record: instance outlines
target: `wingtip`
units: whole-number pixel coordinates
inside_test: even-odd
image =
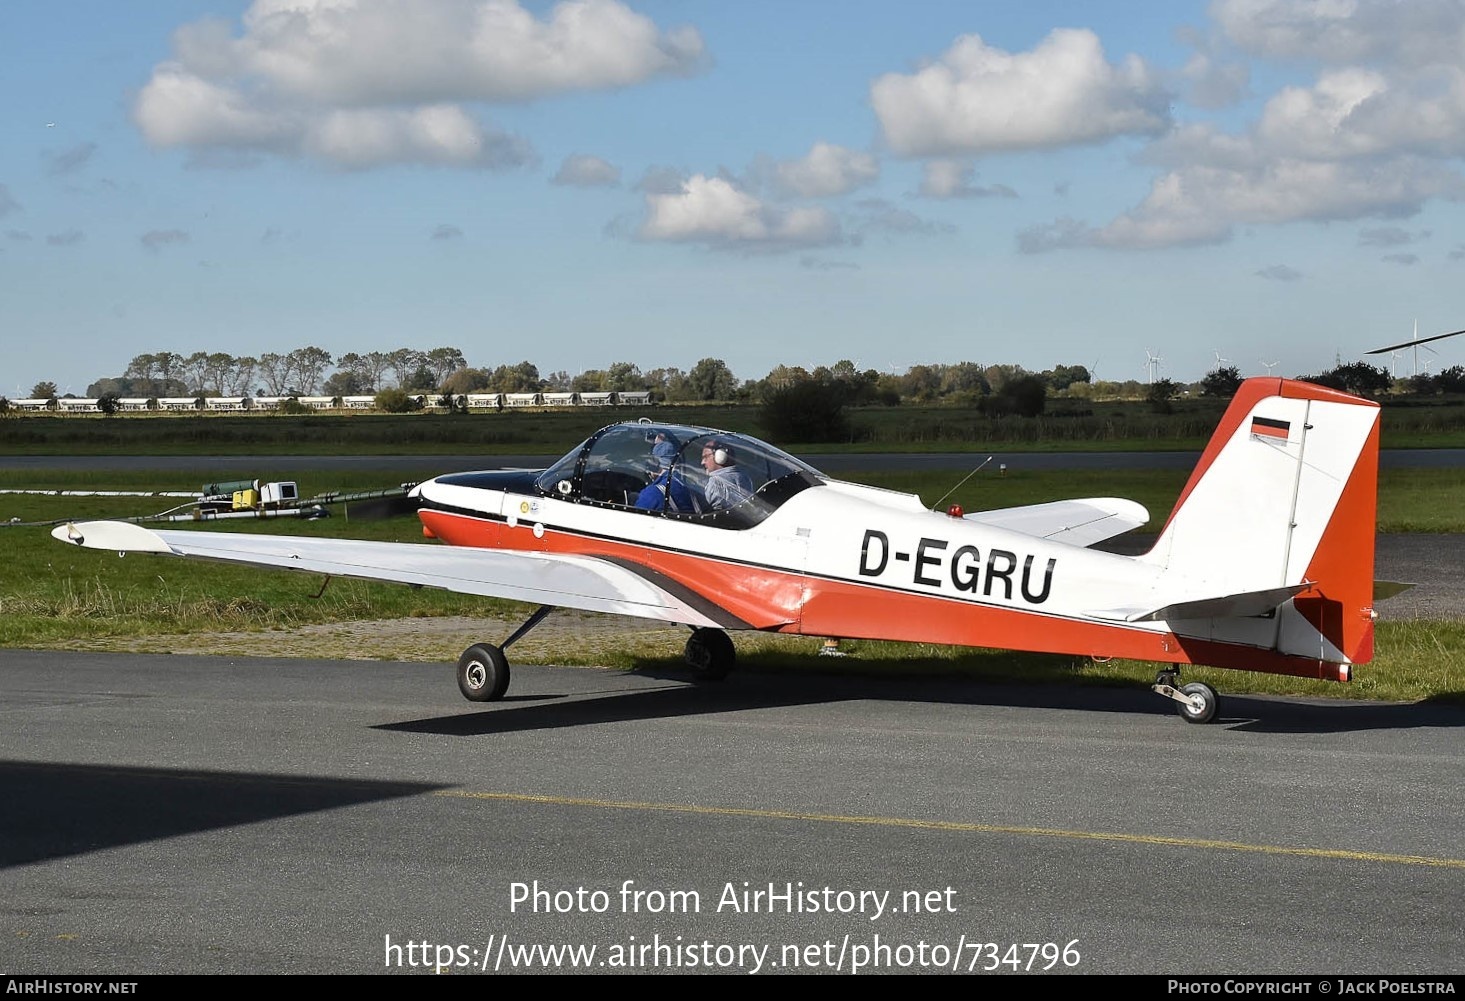
[[[81,546],[85,545],[85,537],[73,521],[54,527],[50,534],[59,541],[74,545]]]
[[[119,551],[171,553],[171,549],[156,533],[137,525],[125,522],[98,521],[81,523],[69,522],[53,529],[51,535],[59,541],[87,548]]]

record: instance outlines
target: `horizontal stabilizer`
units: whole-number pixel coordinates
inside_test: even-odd
[[[1393,597],[1418,585],[1417,584],[1391,581],[1375,580],[1373,586],[1373,596],[1375,601],[1385,600]]]
[[[1088,547],[1148,523],[1150,515],[1144,505],[1122,498],[1087,498],[1061,501],[966,514],[966,520],[1074,546]]]
[[[1299,584],[1216,597],[1176,602],[1155,609],[1119,608],[1090,612],[1094,617],[1125,622],[1186,620],[1258,616],[1272,611],[1299,593],[1311,588],[1314,584],[1305,581]]]

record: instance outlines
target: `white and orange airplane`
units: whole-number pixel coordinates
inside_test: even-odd
[[[510,667],[503,651],[557,607],[642,617],[690,626],[685,655],[697,679],[721,679],[736,661],[728,631],[757,630],[831,638],[909,641],[1163,662],[1153,687],[1193,723],[1214,719],[1219,697],[1204,683],[1179,684],[1180,665],[1195,664],[1343,681],[1372,656],[1379,407],[1371,402],[1304,382],[1256,377],[1239,389],[1151,550],[1129,557],[1090,547],[1149,521],[1144,507],[1120,498],[1088,498],[974,513],[928,511],[917,496],[830,479],[799,459],[746,435],[641,420],[604,427],[543,472],[492,471],[447,474],[415,486],[410,495],[430,543],[412,544],[144,528],[127,522],[72,522],[52,531],[62,541],[95,549],[155,553],[430,587],[530,602],[540,608],[503,643],[469,646],[456,665],[460,691],[470,701],[498,700],[509,685]]]

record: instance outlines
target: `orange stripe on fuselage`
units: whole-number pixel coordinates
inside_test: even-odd
[[[610,558],[631,563],[665,575],[754,628],[771,631],[797,622],[804,595],[804,580],[799,574],[657,549],[641,544],[560,531],[546,526],[542,537],[536,537],[528,523],[522,522],[512,528],[503,523],[447,512],[424,509],[418,512],[424,524],[441,540],[453,545]]]
[[[795,571],[723,561],[712,557],[656,549],[643,545],[547,529],[539,539],[525,522],[513,528],[499,522],[448,512],[423,509],[419,517],[436,536],[448,544],[611,558],[635,563],[666,576],[760,630],[851,639],[887,640],[1180,663],[1198,663],[1314,678],[1336,679],[1338,667],[1312,659],[1284,656],[1260,648],[1184,638],[1171,633],[1060,617],[1033,610],[981,605],[952,598],[803,575]]]

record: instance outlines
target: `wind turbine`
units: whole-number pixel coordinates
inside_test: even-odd
[[[1416,377],[1419,373],[1419,360],[1418,349],[1430,342],[1465,334],[1465,329],[1447,333],[1434,335],[1422,338],[1418,337],[1417,324],[1417,319],[1414,324],[1414,336],[1411,340],[1397,344],[1387,346],[1365,352],[1366,356],[1398,351],[1407,348],[1413,349],[1413,373]],[[1433,348],[1426,347],[1425,350],[1433,354],[1438,354]]]
[[[1275,361],[1269,363],[1263,360],[1259,360],[1262,365],[1266,368],[1268,377],[1272,376],[1272,371],[1279,362]]]
[[[1147,347],[1146,351],[1147,359],[1146,363],[1147,381],[1150,384],[1154,384],[1155,376],[1163,360],[1161,356],[1152,352]]]
[[[1232,360],[1224,358],[1220,355],[1219,350],[1214,350],[1214,355],[1216,362],[1216,371],[1220,371],[1226,363],[1230,362]]]

